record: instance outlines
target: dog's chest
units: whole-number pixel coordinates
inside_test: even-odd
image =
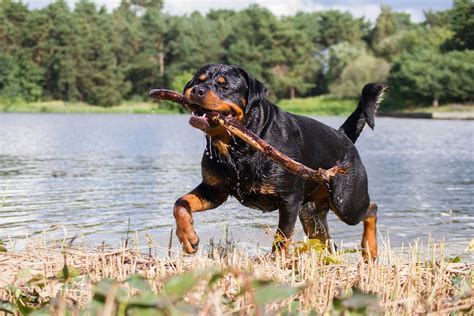
[[[270,175],[270,170],[266,170],[266,166],[259,164],[255,161],[243,159],[239,163],[232,166],[231,167],[227,166],[228,182],[230,193],[233,196],[242,204],[248,207],[259,209],[265,212],[276,210],[278,208],[279,202],[278,190],[275,182]]]

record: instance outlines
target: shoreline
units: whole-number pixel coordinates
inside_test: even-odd
[[[379,117],[404,118],[417,119],[423,119],[446,120],[474,120],[474,111],[454,111],[452,112],[387,112],[378,114]]]
[[[59,101],[47,101],[43,102],[10,104],[0,104],[0,113],[54,113],[77,114],[134,114],[157,115],[184,114],[172,105],[164,103],[138,102],[127,102],[117,106],[109,107],[94,106],[83,103],[79,103]],[[321,96],[312,98],[289,100],[281,100],[277,103],[282,109],[291,113],[308,116],[348,116],[356,108],[357,100],[339,100],[331,98],[327,96]],[[381,109],[377,116],[382,117],[424,119],[451,120],[474,120],[474,105],[470,104],[466,105],[457,105],[445,105],[438,108],[428,107],[413,108],[397,111],[392,111]]]

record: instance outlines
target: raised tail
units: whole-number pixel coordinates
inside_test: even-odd
[[[358,105],[356,109],[347,119],[338,130],[344,132],[353,143],[355,143],[366,123],[373,129],[374,125],[375,115],[378,109],[384,93],[388,88],[386,85],[377,83],[370,83],[363,86],[361,97]]]

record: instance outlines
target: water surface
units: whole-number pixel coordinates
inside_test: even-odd
[[[149,232],[156,244],[166,247],[170,231],[174,224],[171,207],[177,198],[195,187],[200,181],[200,160],[204,147],[204,135],[187,124],[188,116],[59,114],[14,114],[2,113],[0,117],[0,238],[21,241],[25,236],[39,235],[53,225],[64,225],[70,237],[77,233],[91,243],[105,242],[116,246],[130,227],[145,244],[145,234]],[[474,186],[473,123],[468,121],[453,121],[377,118],[375,131],[366,128],[356,144],[368,172],[371,199],[379,204],[379,234],[390,237],[392,245],[399,246],[420,238],[426,240],[430,235],[436,239],[446,239],[451,253],[462,251],[474,235],[474,215],[473,200]],[[195,215],[195,226],[204,244],[210,238],[220,239],[226,226],[241,246],[254,250],[257,244],[264,249],[272,244],[266,233],[272,234],[277,224],[277,212],[263,214],[259,211],[246,208],[230,198],[224,205],[217,209]],[[359,243],[362,227],[346,225],[330,214],[330,232],[335,241],[351,246]],[[330,126],[338,127],[344,119],[340,117],[317,118]],[[297,227],[297,240],[304,235],[298,222]]]

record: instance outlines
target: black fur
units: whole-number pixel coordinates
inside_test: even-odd
[[[355,111],[353,112],[339,129],[339,130],[343,132],[355,143],[366,123],[373,129],[375,124],[375,115],[378,109],[381,98],[386,90],[386,86],[382,84],[370,83],[364,86],[359,103]]]

